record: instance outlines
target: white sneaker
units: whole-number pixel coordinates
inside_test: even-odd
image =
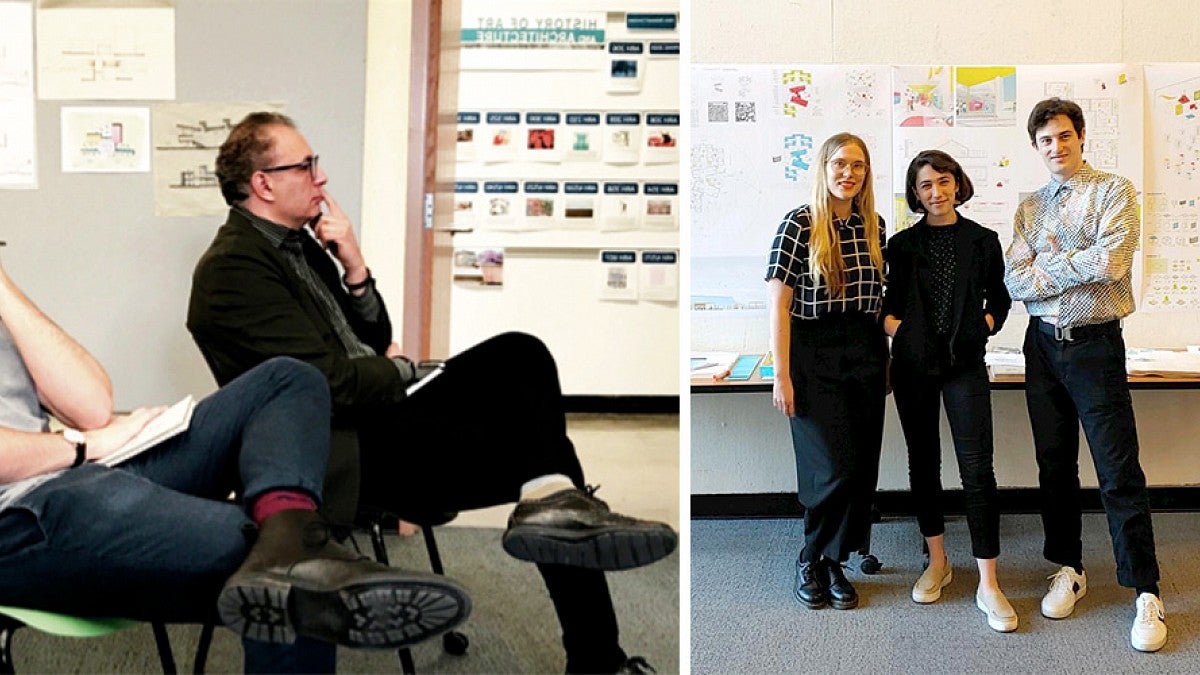
[[[1059,571],[1049,577],[1051,581],[1050,588],[1041,601],[1041,612],[1046,618],[1059,619],[1066,618],[1073,612],[1076,602],[1086,596],[1086,572],[1077,575],[1071,566],[1062,566]]]
[[[940,599],[942,589],[952,582],[952,568],[947,557],[940,573],[931,565],[926,568],[914,585],[912,592],[912,601],[923,604],[932,603]]]
[[[1163,647],[1167,638],[1167,628],[1165,622],[1163,603],[1160,598],[1150,593],[1141,593],[1136,602],[1137,614],[1131,630],[1131,644],[1135,649],[1145,652],[1155,652]]]
[[[994,595],[990,594],[985,595],[977,591],[976,596],[976,606],[986,614],[988,624],[992,629],[1001,632],[1011,632],[1017,629],[1019,622],[1018,616],[1006,597],[1001,591]]]

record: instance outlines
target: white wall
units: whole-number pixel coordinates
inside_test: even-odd
[[[1200,34],[1200,18],[1192,3],[1177,0],[1146,4],[1132,0],[1097,0],[1086,4],[1032,0],[992,0],[958,3],[929,0],[886,0],[864,3],[805,0],[767,0],[749,5],[728,0],[694,0],[691,7],[691,63],[696,64],[743,63],[911,63],[1026,64],[1196,61],[1195,35]],[[794,492],[795,475],[786,420],[772,409],[769,394],[700,394],[691,396],[692,493]],[[1200,464],[1191,455],[1199,423],[1194,414],[1200,391],[1136,391],[1134,397],[1144,467],[1152,485],[1200,485]],[[997,479],[1005,487],[1037,486],[1037,475],[1023,395],[1019,392],[993,393]],[[691,334],[706,336],[705,350],[761,351],[767,339],[767,316],[735,317],[715,312],[691,316]],[[1200,343],[1200,316],[1191,314],[1141,314],[1126,320],[1125,337],[1129,346],[1172,347]],[[889,399],[880,489],[907,489],[906,459],[894,408]],[[943,419],[943,480],[949,488],[961,485]],[[1015,313],[993,344],[1018,346],[1027,317]],[[1094,471],[1085,449],[1081,461],[1084,484],[1095,486]]]

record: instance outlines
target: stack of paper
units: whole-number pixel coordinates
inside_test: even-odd
[[[1132,349],[1127,351],[1127,371],[1129,375],[1144,376],[1154,376],[1174,378],[1195,378],[1200,379],[1200,354],[1184,351],[1144,349]]]
[[[717,378],[721,378],[728,374],[733,365],[737,361],[739,354],[735,352],[691,352],[690,365],[691,378],[700,380]]]
[[[1022,376],[1025,371],[1025,363],[1024,356],[1020,351],[998,350],[996,351],[988,351],[985,356],[985,362],[993,378],[1008,376]]]

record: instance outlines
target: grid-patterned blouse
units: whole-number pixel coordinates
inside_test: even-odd
[[[808,244],[811,231],[810,207],[805,205],[791,211],[783,219],[774,238],[770,254],[766,280],[779,279],[794,290],[791,316],[801,319],[815,319],[825,314],[857,312],[878,316],[881,308],[884,277],[881,270],[872,264],[863,220],[856,212],[846,220],[834,220],[834,226],[838,229],[845,266],[845,282],[842,298],[831,298],[823,279],[819,286],[810,273]],[[884,219],[879,217],[880,246],[885,246],[886,238]]]

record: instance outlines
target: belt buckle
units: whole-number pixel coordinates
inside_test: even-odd
[[[1065,327],[1055,324],[1055,339],[1059,341],[1073,341],[1072,332],[1071,327]]]

